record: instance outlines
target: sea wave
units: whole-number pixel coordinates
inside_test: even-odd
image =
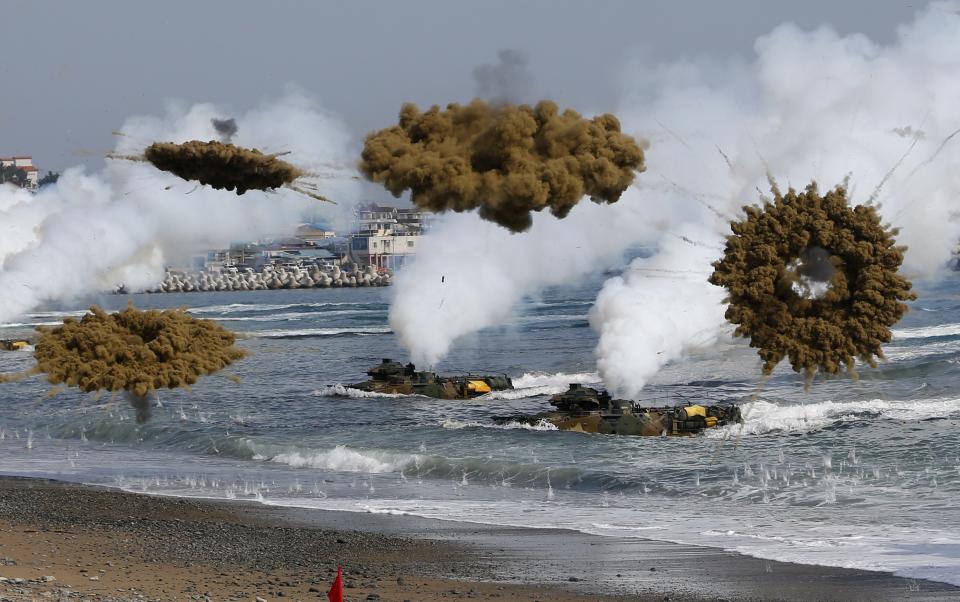
[[[949,323],[947,324],[901,329],[893,329],[892,332],[895,340],[918,338],[925,338],[960,335],[960,323]]]
[[[601,382],[599,376],[596,372],[588,373],[537,373],[527,373],[512,379],[514,389],[495,391],[486,394],[480,399],[499,400],[512,400],[547,395],[552,395],[566,391],[571,383],[594,384]]]
[[[269,313],[251,316],[232,316],[218,317],[212,318],[218,321],[224,322],[229,321],[251,321],[260,322],[300,320],[306,318],[354,315],[383,314],[385,310],[371,309],[341,309],[343,310],[321,311],[287,312],[281,313]]]
[[[955,353],[960,351],[960,340],[948,340],[924,344],[901,347],[892,346],[884,350],[884,355],[887,360],[892,361],[905,361],[935,355]]]
[[[553,431],[558,430],[555,425],[543,419],[534,424],[524,423],[513,421],[501,424],[491,423],[483,423],[475,421],[461,421],[453,419],[446,419],[441,422],[440,426],[445,429],[456,430],[468,428],[483,428],[507,430]]]
[[[269,458],[270,462],[285,464],[295,468],[315,468],[345,472],[374,473],[388,473],[401,471],[417,462],[417,456],[405,454],[392,455],[383,452],[365,451],[361,452],[343,445],[339,445],[330,450],[311,452],[291,451],[277,454]]]
[[[245,334],[252,337],[261,338],[281,339],[294,338],[310,338],[340,336],[368,336],[382,334],[388,334],[392,332],[391,328],[387,327],[344,327],[342,328],[317,328],[295,329],[286,329],[255,331],[246,331]]]
[[[23,322],[0,323],[0,328],[21,328],[43,326],[57,326],[63,324],[62,320],[57,321],[45,321]]]
[[[774,432],[811,432],[842,423],[873,417],[905,421],[912,421],[960,415],[960,399],[952,398],[922,400],[899,400],[826,401],[808,404],[782,404],[761,400],[744,404],[740,407],[745,423],[706,431],[707,436],[719,438],[738,433],[759,435]]]
[[[358,399],[361,398],[397,398],[404,395],[369,391],[365,391],[353,388],[340,384],[335,384],[322,387],[313,391],[312,395],[323,397],[346,397]]]
[[[297,308],[316,308],[350,306],[368,306],[372,304],[365,302],[317,302],[313,303],[264,304],[256,303],[240,303],[195,307],[187,310],[191,313],[210,313],[225,314],[245,312],[266,312],[287,310]],[[385,304],[376,304],[385,306]]]

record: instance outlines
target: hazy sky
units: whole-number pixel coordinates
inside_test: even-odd
[[[882,43],[894,39],[897,24],[907,21],[925,2],[865,0],[587,1],[279,1],[205,1],[187,0],[91,2],[28,0],[4,0],[0,31],[0,155],[33,154],[40,168],[58,170],[83,162],[95,167],[114,143],[110,133],[132,114],[160,114],[167,99],[217,103],[243,110],[281,93],[287,84],[297,84],[346,122],[360,144],[365,132],[392,124],[402,102],[411,101],[424,105],[470,99],[475,94],[474,67],[496,62],[498,49],[521,49],[528,56],[532,94],[587,112],[614,110],[627,61],[638,56],[655,62],[703,56],[750,56],[755,39],[785,21],[809,28],[828,23],[842,33],[861,32]]]

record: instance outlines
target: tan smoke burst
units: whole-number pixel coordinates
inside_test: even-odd
[[[0,382],[12,382],[33,374],[44,373],[51,384],[77,387],[86,392],[104,391],[124,392],[137,411],[139,421],[144,422],[149,416],[148,392],[164,388],[188,388],[203,376],[215,373],[246,355],[245,351],[234,346],[236,336],[214,321],[194,318],[182,309],[141,311],[131,305],[121,311],[110,314],[95,306],[79,320],[68,317],[60,327],[37,327],[40,334],[33,351],[37,366],[20,374],[0,375]]]
[[[774,186],[774,199],[762,207],[744,206],[745,219],[731,223],[732,235],[728,237],[723,258],[716,262],[709,282],[728,289],[727,319],[736,326],[735,335],[748,338],[763,361],[763,374],[770,374],[781,359],[788,358],[795,372],[804,371],[808,384],[817,370],[838,374],[843,367],[855,378],[855,358],[876,367],[876,358],[883,359],[882,345],[892,339],[891,327],[899,321],[908,309],[904,302],[915,298],[910,281],[898,274],[905,248],[895,244],[896,229],[883,226],[874,206],[849,206],[846,187],[839,186],[821,197],[814,182],[801,193],[791,189],[784,195]]]
[[[545,100],[532,107],[528,105],[492,105],[476,99],[467,105],[451,104],[443,111],[437,105],[422,113],[413,103],[402,106],[398,125],[369,134],[365,141],[360,169],[371,181],[382,183],[395,197],[410,189],[414,204],[431,212],[479,210],[480,216],[518,233],[531,226],[531,212],[546,209],[561,219],[587,194],[596,202],[614,203],[644,167],[644,153],[637,141],[621,132],[618,119],[607,113],[587,120],[571,109],[560,113],[556,104]]]
[[[156,141],[145,149],[143,157],[157,168],[172,173],[185,180],[195,180],[217,189],[235,190],[238,195],[250,190],[269,190],[279,188],[305,174],[297,168],[273,155],[266,155],[255,149],[249,149],[218,141],[203,142],[194,140],[180,144]]]
[[[219,141],[202,141],[194,140],[183,143],[154,142],[145,149],[143,155],[129,155],[109,154],[108,158],[149,162],[157,168],[189,181],[197,181],[212,188],[230,190],[242,195],[249,190],[267,191],[285,187],[319,200],[333,202],[314,191],[315,186],[305,182],[295,182],[300,178],[312,175],[278,158],[279,154],[265,154],[256,149],[246,148]]]

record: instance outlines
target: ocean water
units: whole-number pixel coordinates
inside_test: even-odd
[[[493,416],[546,410],[548,397],[572,382],[597,382],[592,352],[596,339],[586,320],[600,281],[552,290],[526,301],[509,323],[460,340],[438,370],[485,370],[510,373],[519,389],[465,402],[366,394],[347,388],[383,357],[404,358],[387,323],[389,289],[301,290],[103,297],[97,302],[119,309],[131,298],[141,307],[187,306],[198,316],[216,319],[245,336],[239,343],[252,354],[232,368],[241,384],[219,375],[204,379],[190,391],[161,391],[150,422],[139,426],[124,399],[65,391],[49,397],[50,386],[40,378],[0,386],[0,473],[56,478],[160,494],[255,500],[269,504],[438,518],[530,527],[562,527],[605,536],[640,537],[717,547],[768,559],[888,571],[901,575],[960,583],[960,282],[951,280],[922,287],[879,369],[864,368],[857,383],[843,377],[819,377],[807,393],[799,376],[779,370],[761,389],[757,356],[743,342],[727,338],[665,368],[644,394],[653,404],[671,400],[735,400],[742,403],[746,423],[693,438],[638,438],[559,432],[547,425],[493,424]],[[82,313],[81,306],[49,308],[0,327],[0,338],[26,335],[32,327]],[[0,353],[0,372],[16,371],[32,365],[30,353]]]

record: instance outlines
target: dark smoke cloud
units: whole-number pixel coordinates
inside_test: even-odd
[[[530,86],[532,79],[532,74],[529,69],[527,56],[521,51],[513,49],[503,49],[498,51],[498,63],[481,65],[475,68],[473,72],[477,97],[497,104],[516,103],[526,102],[530,96]]]
[[[644,152],[633,138],[621,132],[618,119],[607,113],[587,120],[571,109],[560,113],[556,104],[545,100],[532,107],[525,105],[492,105],[477,99],[467,105],[451,104],[443,111],[437,105],[422,113],[413,103],[402,106],[398,125],[367,135],[359,169],[372,181],[382,183],[395,197],[410,189],[415,205],[433,212],[478,210],[480,216],[518,233],[531,227],[531,212],[546,209],[563,219],[585,194],[596,202],[614,203],[644,167]]]
[[[821,196],[813,183],[802,193],[790,189],[785,196],[774,186],[772,201],[761,207],[744,207],[746,218],[732,223],[723,258],[715,263],[710,282],[728,290],[727,320],[737,325],[735,335],[748,338],[763,361],[763,374],[770,374],[781,360],[788,357],[794,371],[803,371],[809,381],[818,370],[836,374],[844,368],[855,377],[855,358],[875,367],[875,358],[884,358],[881,346],[892,339],[891,327],[907,312],[905,301],[914,299],[910,281],[898,274],[905,248],[895,245],[896,230],[883,227],[874,206],[849,206],[846,189],[841,186]],[[795,286],[800,278],[826,281],[825,291],[815,296],[802,294],[805,288]]]
[[[45,372],[50,383],[77,387],[86,392],[102,391],[124,392],[137,411],[138,420],[145,421],[150,417],[146,396],[152,391],[164,388],[187,388],[203,376],[217,372],[245,355],[244,351],[234,346],[236,336],[213,321],[197,319],[182,310],[138,310],[131,306],[124,310],[108,314],[96,306],[79,320],[68,317],[60,327],[39,327],[40,337],[35,346],[36,368],[30,372]]]
[[[252,189],[261,190],[270,190],[291,184],[296,178],[306,175],[297,168],[273,155],[266,155],[255,149],[242,148],[231,144],[214,141],[204,142],[195,140],[180,144],[159,142],[151,144],[144,150],[144,158],[159,169],[170,172],[185,180],[195,180],[217,189],[235,190],[238,195]]]
[[[238,127],[235,119],[231,118],[221,119],[212,117],[211,122],[216,131],[221,137],[221,141],[228,143],[231,141],[233,136],[237,133]]]

